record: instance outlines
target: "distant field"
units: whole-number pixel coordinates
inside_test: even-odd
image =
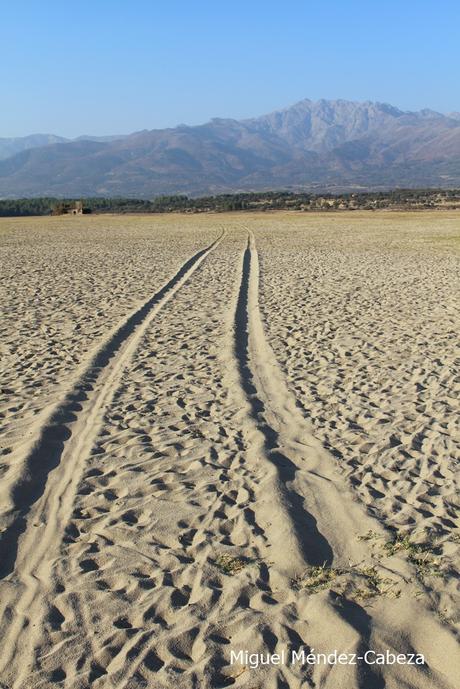
[[[0,219],[2,401],[1,406],[0,571],[1,631],[0,686],[9,689],[100,687],[126,688],[311,687],[330,689],[455,689],[458,668],[459,596],[453,572],[458,571],[460,542],[458,514],[460,440],[458,371],[460,212],[400,213],[356,211],[352,214],[296,213],[56,217]],[[241,655],[232,665],[230,652],[280,653],[303,648],[320,652],[424,654],[426,665],[308,665],[284,663],[256,666]]]

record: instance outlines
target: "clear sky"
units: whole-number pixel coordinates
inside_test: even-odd
[[[126,133],[142,129],[201,123],[215,116],[240,118],[255,116],[286,106],[304,98],[321,99],[379,100],[410,110],[428,107],[443,112],[460,111],[460,0],[324,0],[318,1],[202,0],[0,0],[0,136],[20,136],[41,131],[65,136]]]

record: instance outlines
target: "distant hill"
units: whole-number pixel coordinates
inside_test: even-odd
[[[0,161],[23,151],[58,143],[70,143],[73,141],[85,140],[103,142],[111,142],[125,137],[123,135],[103,136],[99,137],[82,135],[76,139],[70,139],[50,134],[34,134],[23,137],[7,138],[0,138]]]
[[[248,120],[214,119],[204,125],[138,132],[121,138],[83,137],[73,141],[45,141],[46,145],[30,146],[0,161],[0,197],[49,196],[134,196],[148,198],[158,195],[183,193],[193,195],[271,189],[351,190],[356,189],[384,189],[392,187],[460,187],[460,116],[457,112],[447,116],[427,109],[417,112],[406,112],[387,104],[368,102],[360,103],[341,100],[313,102],[306,99],[284,110]]]
[[[0,138],[0,160],[10,157],[22,151],[30,149],[44,146],[56,143],[60,143],[68,141],[66,138],[48,134],[34,134],[25,137],[7,138]]]

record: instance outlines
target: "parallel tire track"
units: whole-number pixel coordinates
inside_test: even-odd
[[[109,406],[120,383],[125,369],[154,318],[198,268],[222,239],[224,232],[212,244],[198,252],[185,262],[173,277],[118,328],[95,354],[63,401],[57,406],[41,430],[40,435],[25,461],[26,471],[13,490],[14,518],[3,533],[0,543],[0,574],[3,578],[12,573],[19,584],[16,614],[10,627],[10,633],[17,641],[23,625],[22,612],[39,620],[41,582],[46,582],[48,564],[72,509],[72,500],[81,475],[83,462],[90,452],[102,423],[105,409]],[[0,671],[10,660],[3,656]],[[16,643],[5,644],[5,648],[15,648]]]
[[[234,355],[239,381],[239,401],[249,414],[249,442],[252,446],[252,460],[257,463],[262,480],[254,487],[257,518],[269,542],[269,557],[277,573],[291,578],[302,574],[305,567],[323,562],[350,571],[353,564],[375,565],[369,546],[355,537],[369,531],[384,539],[390,538],[390,534],[381,523],[356,502],[336,468],[334,459],[313,435],[311,427],[297,406],[295,396],[289,389],[265,334],[258,301],[259,285],[259,263],[254,237],[250,231],[248,243],[243,256],[240,282],[234,321]],[[394,560],[393,565],[381,567],[385,573],[391,573],[397,582],[402,601],[385,598],[384,604],[376,605],[371,617],[369,610],[344,596],[335,611],[348,607],[349,613],[342,616],[356,634],[356,652],[361,655],[371,648],[383,653],[397,640],[398,653],[424,653],[425,657],[433,656],[433,666],[423,665],[415,671],[426,685],[445,689],[456,686],[451,669],[444,659],[458,655],[457,639],[433,616],[433,610],[414,599],[415,572],[402,561]],[[378,668],[360,667],[352,681],[358,687],[383,686],[385,682]],[[390,684],[399,686],[406,682],[407,676],[398,666],[387,670]],[[401,608],[407,617],[418,620],[421,633],[402,624],[399,617]],[[435,652],[425,640],[442,637],[441,653]],[[274,580],[276,587],[281,584],[277,575]],[[416,680],[409,686],[419,686]]]
[[[249,232],[248,243],[243,258],[240,284],[234,320],[234,347],[240,386],[249,405],[249,414],[262,439],[255,442],[257,460],[263,462],[265,479],[257,500],[258,512],[272,546],[271,554],[280,571],[293,575],[299,574],[306,566],[328,564],[339,561],[359,560],[365,556],[365,547],[355,539],[350,539],[350,535],[368,529],[380,530],[378,524],[355,503],[338,476],[332,458],[312,434],[312,430],[298,408],[294,397],[288,388],[265,334],[259,307],[259,268],[258,255],[253,235]]]

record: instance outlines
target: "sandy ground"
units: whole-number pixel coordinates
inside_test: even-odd
[[[0,591],[2,621],[1,688],[76,688],[201,687],[368,689],[455,689],[459,668],[458,497],[454,463],[458,456],[458,320],[459,216],[454,213],[305,215],[282,213],[253,215],[65,218],[1,221],[2,389]],[[424,654],[424,664],[375,663],[375,653]],[[303,662],[301,653],[345,653],[348,663]]]

